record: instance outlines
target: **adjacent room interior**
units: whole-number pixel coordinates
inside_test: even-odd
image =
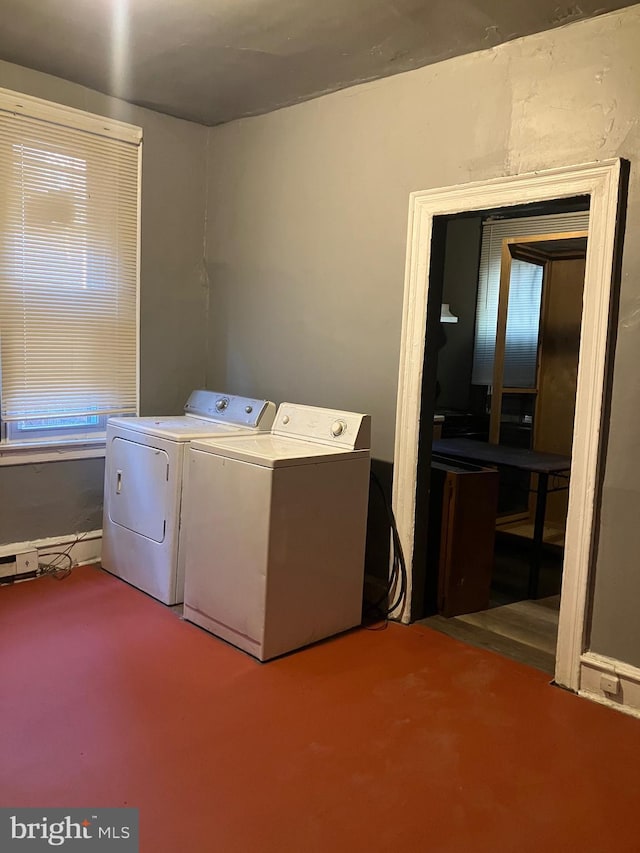
[[[588,198],[537,206],[527,206],[449,220],[446,225],[441,316],[433,334],[438,335],[433,442],[430,474],[429,529],[424,603],[427,624],[459,638],[511,654],[553,675],[567,508],[588,226]],[[470,440],[491,444],[487,449],[466,443]]]

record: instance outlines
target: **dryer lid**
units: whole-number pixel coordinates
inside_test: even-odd
[[[185,416],[129,417],[109,418],[108,425],[112,427],[123,428],[176,441],[190,441],[195,438],[224,433],[267,430],[271,428],[276,413],[275,404],[269,401],[224,394],[205,390],[193,391],[185,405]]]
[[[209,420],[184,416],[174,416],[176,417],[110,418],[107,425],[112,429],[127,430],[178,442],[185,442],[216,435],[229,435],[241,432],[246,432],[248,428],[231,423],[219,423]]]

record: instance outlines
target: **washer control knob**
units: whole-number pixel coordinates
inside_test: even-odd
[[[250,405],[247,405],[245,408],[245,412],[248,414],[252,413],[253,409],[254,408]]]
[[[284,415],[283,419],[282,420],[283,424],[286,425],[290,422],[290,418],[288,415]]]
[[[228,406],[228,400],[223,398],[222,398],[218,400],[217,399],[215,406],[217,411],[220,412],[224,411]]]
[[[337,420],[333,422],[331,428],[331,432],[334,437],[340,437],[345,431],[348,425],[342,420]]]

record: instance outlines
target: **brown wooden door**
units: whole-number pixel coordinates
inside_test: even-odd
[[[573,433],[582,311],[582,302],[585,268],[585,258],[549,261],[547,270],[543,308],[536,411],[534,425],[534,450],[571,455]],[[548,526],[564,529],[566,522],[568,491],[549,494],[545,519]]]

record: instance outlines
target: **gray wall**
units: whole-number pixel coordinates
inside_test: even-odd
[[[216,384],[271,397],[367,411],[373,415],[373,453],[381,459],[392,460],[401,320],[408,198],[409,192],[620,155],[636,163],[640,147],[640,7],[634,8],[351,89],[263,116],[211,129],[209,143],[207,261],[212,290],[210,370]],[[637,569],[640,545],[640,447],[637,425],[640,397],[640,243],[631,236],[625,247],[609,443],[606,464],[594,614],[593,649],[640,665],[640,573]],[[640,183],[633,167],[630,182],[627,234],[635,235],[640,227]]]
[[[142,194],[141,274],[141,337],[140,376],[142,413],[179,413],[190,390],[205,385],[208,292],[203,255],[205,208],[206,128],[135,107],[79,86],[5,62],[0,62],[0,86],[141,126],[144,132]],[[101,528],[103,460],[80,460],[22,466],[0,467],[0,544],[10,543]]]

